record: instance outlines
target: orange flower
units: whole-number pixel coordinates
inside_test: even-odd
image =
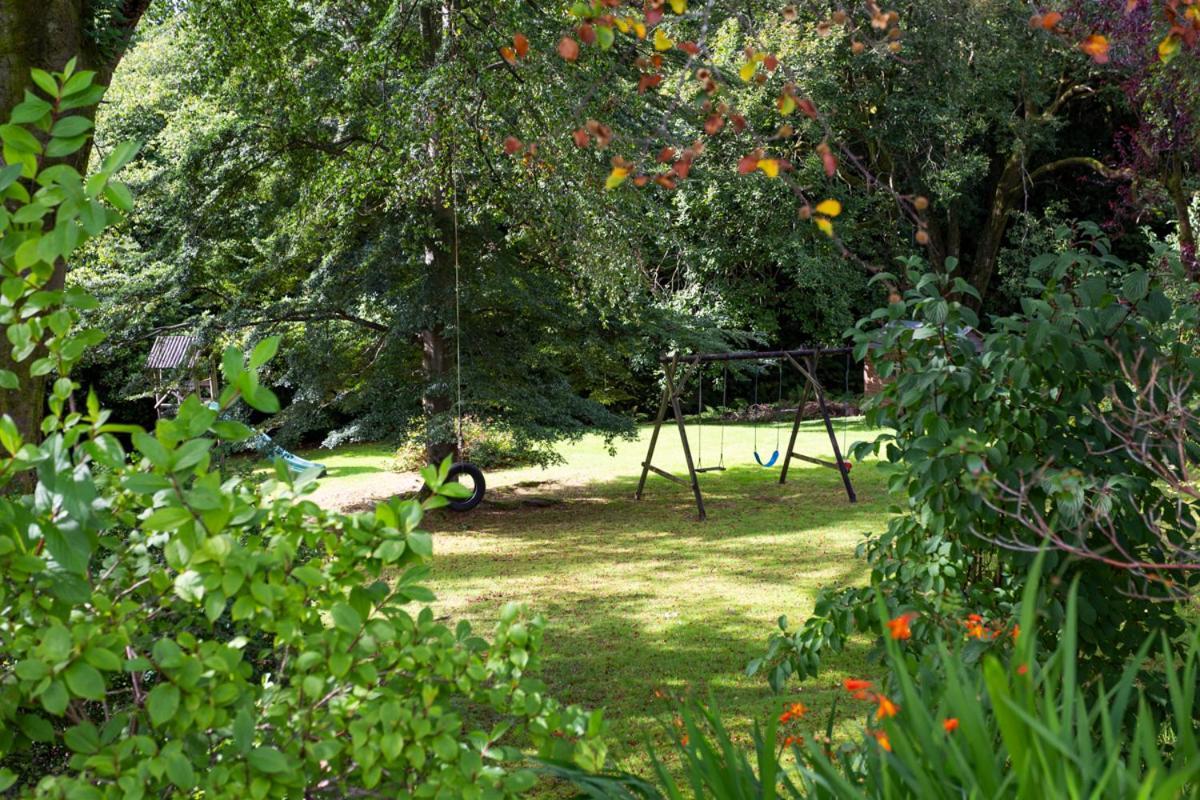
[[[1094,34],[1087,37],[1080,45],[1080,49],[1092,58],[1095,63],[1102,64],[1109,62],[1109,41],[1104,35]]]
[[[946,733],[953,733],[959,726],[959,720],[956,718],[947,718],[943,721],[942,725]]]
[[[858,679],[846,679],[843,684],[845,689],[853,694],[856,699],[864,700],[867,699],[867,690],[873,687],[870,681]]]
[[[1015,624],[1011,632],[1011,636],[1014,642],[1016,642],[1020,633],[1020,628],[1019,624]]]
[[[805,742],[804,737],[800,736],[789,736],[784,739],[782,743],[784,747],[799,746],[803,746]]]
[[[808,709],[801,703],[797,702],[790,705],[779,717],[779,723],[784,724],[793,719],[800,719],[807,713]]]
[[[680,741],[680,745],[686,747],[689,743],[689,738],[686,733],[681,736]]]
[[[889,740],[885,732],[879,730],[872,732],[881,747],[886,751],[891,753],[892,749]]]
[[[890,632],[891,638],[898,640],[905,640],[911,638],[910,622],[919,615],[914,612],[909,612],[887,622]]]
[[[1028,666],[1025,664],[1020,664],[1017,669],[1017,674],[1023,676],[1028,673]]]
[[[972,638],[983,640],[989,638],[988,632],[984,626],[984,620],[979,614],[970,614],[967,618],[965,624],[967,628],[967,635]]]
[[[886,717],[894,717],[897,713],[899,709],[890,699],[883,695],[877,695],[875,699],[879,705],[876,714],[876,719],[883,719]]]

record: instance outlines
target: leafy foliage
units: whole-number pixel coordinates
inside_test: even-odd
[[[1052,546],[1048,567],[1066,585],[1079,581],[1081,663],[1092,671],[1116,666],[1135,652],[1150,630],[1177,635],[1182,624],[1172,601],[1178,588],[1195,586],[1189,569],[1166,579],[1170,549],[1195,535],[1194,513],[1152,464],[1129,456],[1141,446],[1149,447],[1164,464],[1195,457],[1199,430],[1188,416],[1168,449],[1161,424],[1128,431],[1120,410],[1137,395],[1170,396],[1183,408],[1194,405],[1196,358],[1188,343],[1197,310],[1191,302],[1171,303],[1150,271],[1120,261],[1098,237],[1090,250],[1070,250],[1040,258],[1028,287],[1038,294],[1022,300],[1022,312],[994,320],[991,334],[976,334],[977,318],[957,299],[973,291],[964,281],[924,271],[919,261],[909,262],[911,291],[862,322],[855,332],[859,356],[870,356],[889,383],[868,405],[868,420],[895,431],[859,445],[855,455],[879,454],[887,461],[897,514],[884,533],[869,538],[860,549],[871,565],[871,586],[822,592],[812,618],[793,632],[785,621],[751,671],[765,670],[773,686],[815,674],[824,647],[841,648],[852,631],[875,628],[868,609],[878,597],[893,611],[919,610],[931,635],[964,605],[984,609],[993,620],[1010,617],[1035,551],[1045,542]],[[1064,597],[1051,594],[1051,607],[1061,618]]]
[[[216,410],[189,397],[174,420],[161,420],[153,431],[114,423],[93,392],[76,411],[79,387],[70,373],[96,334],[79,326],[80,310],[94,302],[83,292],[48,286],[54,262],[71,258],[82,241],[112,223],[129,205],[130,192],[112,178],[136,148],[119,146],[86,182],[68,165],[45,166],[42,157],[78,147],[88,130],[63,113],[92,101],[90,73],[34,74],[48,101],[31,94],[11,124],[0,127],[6,146],[0,235],[3,299],[0,314],[15,361],[56,375],[40,442],[22,441],[8,415],[0,416],[0,610],[0,788],[23,796],[76,797],[210,796],[215,797],[340,797],[361,790],[429,797],[507,797],[526,793],[536,776],[516,763],[523,747],[591,769],[603,765],[602,717],[558,705],[535,678],[543,621],[515,604],[505,607],[490,641],[475,634],[467,622],[451,627],[435,619],[423,585],[433,540],[419,528],[424,511],[444,505],[461,487],[444,483],[449,464],[423,472],[435,494],[427,500],[383,504],[369,514],[346,516],[326,512],[305,497],[316,476],[293,478],[282,464],[262,484],[224,476],[213,465],[214,442],[245,440],[252,431],[219,415],[242,400],[263,414],[278,410],[278,400],[258,377],[280,346],[277,338],[262,339],[247,360],[232,347],[222,357],[225,387]],[[27,496],[12,492],[14,477],[34,473],[37,489]],[[3,393],[24,377],[5,373]],[[32,130],[51,132],[44,150]]]
[[[592,777],[568,766],[553,766],[554,771],[575,781],[587,798],[680,798],[691,796],[727,799],[774,798],[881,798],[1038,797],[1155,798],[1196,797],[1200,791],[1200,751],[1195,732],[1200,684],[1200,633],[1193,624],[1188,646],[1179,653],[1163,642],[1159,658],[1150,658],[1157,638],[1149,637],[1111,684],[1086,685],[1078,680],[1077,643],[1079,608],[1077,591],[1068,591],[1063,633],[1053,651],[1038,652],[1036,626],[1059,624],[1043,613],[1036,569],[1019,608],[1021,634],[1014,643],[980,661],[968,657],[961,632],[918,650],[900,640],[887,639],[889,681],[865,720],[861,739],[834,744],[831,726],[810,736],[781,736],[805,710],[796,705],[754,732],[752,752],[734,742],[715,710],[692,702],[681,709],[676,740],[683,762],[687,796],[676,777],[656,758],[656,785],[624,776]],[[1157,718],[1138,674],[1145,669],[1160,670],[1169,695],[1167,721]],[[862,695],[867,681],[846,681],[848,695]]]

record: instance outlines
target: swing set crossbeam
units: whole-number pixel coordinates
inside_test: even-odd
[[[786,483],[790,464],[795,459],[839,470],[849,502],[854,503],[858,500],[849,475],[849,466],[845,461],[837,440],[822,386],[816,377],[816,361],[820,355],[851,354],[852,348],[810,348],[768,351],[747,351],[720,353],[673,354],[663,356],[665,385],[635,497],[639,500],[643,499],[647,478],[651,472],[674,482],[692,488],[700,521],[707,517],[698,477],[702,473],[725,470],[723,465],[709,467],[697,466],[693,460],[680,400],[687,382],[693,376],[699,376],[702,384],[701,368],[704,363],[777,359],[789,362],[805,379],[780,474],[780,484]],[[814,393],[835,458],[832,462],[796,453],[795,447],[809,391]],[[688,481],[655,466],[652,462],[661,430],[667,418],[670,409],[678,429],[688,472]]]
[[[716,353],[670,354],[660,357],[660,364],[669,364],[676,362],[683,364],[697,364],[721,362],[778,359],[789,357],[793,358],[810,358],[814,356],[848,354],[853,353],[853,348],[847,347],[837,348],[807,348],[787,350],[761,351],[740,351]]]

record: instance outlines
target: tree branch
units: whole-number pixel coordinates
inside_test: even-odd
[[[1083,156],[1074,156],[1047,163],[1035,169],[1028,177],[1029,182],[1034,182],[1043,175],[1062,169],[1077,166],[1086,167],[1111,180],[1131,180],[1134,176],[1132,169],[1110,167],[1095,158]]]

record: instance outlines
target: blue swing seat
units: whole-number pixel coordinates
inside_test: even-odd
[[[757,451],[754,452],[754,458],[759,465],[763,467],[773,467],[777,462],[779,455],[779,451],[775,450],[770,457],[764,464],[764,462]]]

